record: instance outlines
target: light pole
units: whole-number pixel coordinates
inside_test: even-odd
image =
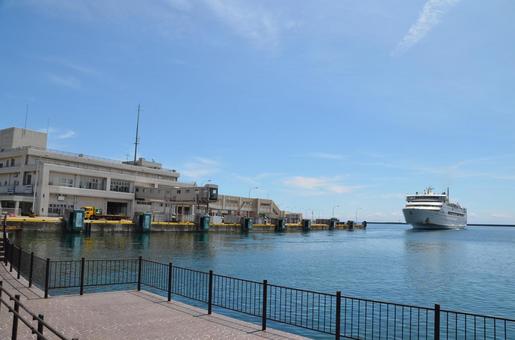
[[[357,223],[358,215],[358,211],[362,209],[363,208],[357,208],[355,214],[355,223]]]
[[[335,205],[334,207],[333,205],[332,212],[332,216],[330,217],[334,218],[335,216],[335,211],[334,213],[335,209],[335,208],[339,208],[340,206],[339,205]]]

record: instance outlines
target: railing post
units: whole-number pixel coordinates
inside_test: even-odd
[[[172,282],[173,278],[172,274],[173,268],[173,264],[170,262],[168,266],[168,301],[171,301],[172,291]]]
[[[17,279],[20,279],[21,263],[22,252],[22,248],[20,247],[18,251],[17,268]]]
[[[9,244],[6,238],[6,234],[4,232],[3,246],[4,244],[4,265],[7,266],[8,260],[9,248]]]
[[[43,336],[44,329],[42,321],[44,320],[44,315],[40,314],[39,313],[38,318],[39,318],[37,324],[37,330],[39,334],[37,336],[37,340],[43,340],[42,334]]]
[[[31,252],[30,257],[29,274],[29,288],[32,287],[33,275],[33,268],[34,256],[34,252]]]
[[[15,295],[14,300],[14,311],[13,316],[12,333],[11,338],[12,340],[16,340],[17,339],[18,321],[19,305],[20,295]]]
[[[84,281],[85,263],[85,259],[83,256],[81,259],[81,264],[80,281],[80,295],[83,295],[84,289]]]
[[[142,256],[139,256],[138,261],[138,273],[137,290],[140,291],[141,289],[141,283],[142,265]]]
[[[213,289],[213,272],[211,269],[209,272],[209,276],[208,293],[208,314],[212,314],[212,307]]]
[[[7,247],[8,243],[6,230],[7,222],[6,223],[7,217],[7,213],[5,216],[4,214],[3,225],[3,238],[4,256],[4,263],[6,267],[7,265]]]
[[[341,329],[341,293],[342,292],[338,291],[336,293],[336,316],[335,320],[336,324],[335,333],[335,339],[339,340],[340,339]]]
[[[267,297],[268,289],[268,285],[267,280],[263,280],[262,305],[262,331],[265,331],[267,326],[267,302],[268,298]]]
[[[9,271],[12,272],[13,268],[13,261],[14,245],[10,245],[9,250],[9,264],[10,266]]]
[[[46,260],[45,277],[44,294],[44,298],[48,298],[49,283],[50,265],[50,260],[48,257]]]
[[[434,309],[434,339],[436,340],[440,340],[440,306],[439,304],[435,304]]]

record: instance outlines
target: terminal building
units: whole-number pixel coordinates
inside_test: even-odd
[[[273,200],[256,198],[245,198],[236,196],[218,195],[218,186],[214,184],[198,186],[194,183],[179,182],[180,175],[176,170],[163,168],[161,164],[141,158],[135,161],[125,162],[47,149],[47,133],[12,127],[0,131],[0,212],[18,215],[63,216],[67,210],[81,208],[86,206],[98,208],[103,214],[131,218],[138,213],[151,211],[156,221],[193,221],[197,214],[208,214],[212,216],[237,216],[269,218],[286,217]]]
[[[48,150],[46,133],[17,128],[0,129],[0,207],[3,211],[18,215],[63,216],[66,209],[74,209],[86,206],[93,206],[102,210],[104,214],[126,216],[130,218],[136,213],[148,210],[148,206],[137,194],[152,189],[161,190],[175,188],[196,191],[207,190],[195,187],[191,184],[178,182],[180,174],[176,171],[162,168],[161,164],[140,159],[135,162],[123,162],[76,154]],[[193,214],[195,201],[191,201],[166,207],[175,214],[184,213]],[[216,184],[210,186],[216,188]]]

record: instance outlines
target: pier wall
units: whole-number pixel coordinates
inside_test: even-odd
[[[66,231],[64,223],[61,219],[18,218],[7,220],[7,225],[10,230],[24,230],[44,232],[55,232]],[[136,232],[136,228],[135,224],[128,220],[116,221],[94,220],[91,221],[85,220],[85,230],[89,230],[92,232]],[[196,232],[200,230],[196,224],[189,222],[152,222],[150,232]],[[240,224],[235,224],[222,224],[210,224],[209,228],[209,232],[241,232],[242,228]],[[248,232],[275,232],[276,226],[273,224],[254,224]],[[299,232],[306,231],[301,224],[287,224],[284,232]],[[364,226],[358,224],[350,228],[346,223],[336,225],[336,230],[360,229],[364,229]],[[330,230],[330,226],[326,224],[312,224],[309,231]]]

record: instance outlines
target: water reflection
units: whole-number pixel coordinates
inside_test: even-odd
[[[511,287],[515,271],[515,229],[497,228],[471,228],[463,230],[429,231],[414,232],[406,226],[371,226],[365,231],[324,231],[273,233],[260,233],[253,231],[249,233],[172,233],[168,232],[143,234],[133,233],[93,233],[89,236],[53,233],[21,232],[14,235],[17,243],[43,257],[60,258],[133,258],[139,256],[206,271],[212,269],[218,273],[260,281],[264,279],[277,284],[328,292],[339,290],[351,295],[408,303],[415,303],[429,306],[437,302],[447,307],[512,316],[515,306],[515,291]]]

